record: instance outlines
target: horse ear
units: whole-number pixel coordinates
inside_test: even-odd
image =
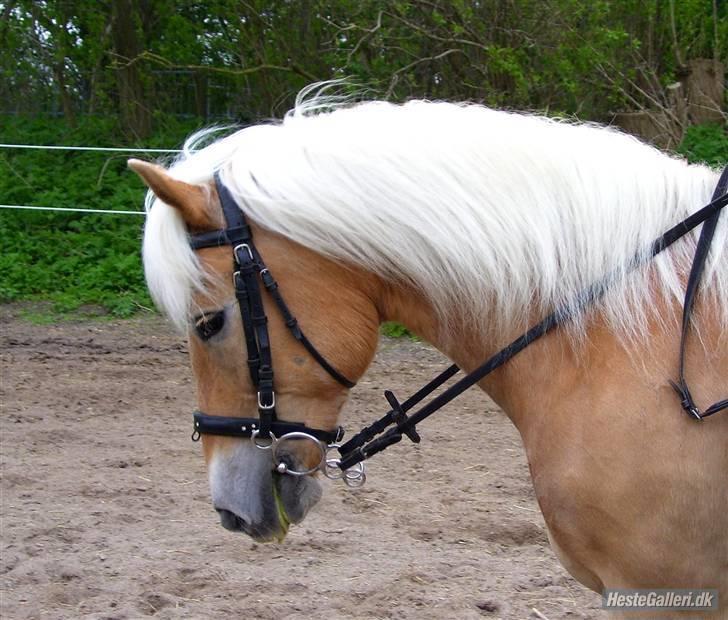
[[[174,178],[162,166],[136,159],[131,159],[127,162],[129,167],[141,177],[144,182],[160,200],[178,210],[190,230],[197,231],[215,230],[220,227],[220,223],[210,206],[210,192],[207,188],[197,185],[189,184]]]

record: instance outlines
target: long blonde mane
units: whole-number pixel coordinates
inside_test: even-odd
[[[281,122],[248,127],[194,152],[200,140],[210,140],[206,132],[191,137],[181,158],[170,168],[173,175],[194,184],[209,181],[218,169],[249,218],[325,255],[417,287],[445,319],[453,315],[483,323],[483,329],[506,330],[524,323],[527,312],[543,313],[576,297],[579,292],[606,274],[616,274],[616,284],[598,306],[615,331],[630,339],[644,335],[655,301],[681,299],[697,231],[643,267],[632,271],[632,259],[664,231],[709,201],[719,175],[706,166],[690,165],[612,129],[490,109],[482,106],[420,101],[397,105],[377,101],[328,109],[315,99],[299,103]],[[175,322],[184,323],[189,311],[190,291],[202,285],[199,267],[187,243],[184,227],[174,210],[150,196],[144,244],[145,271],[152,296]],[[723,216],[716,233],[703,282],[709,301],[716,304],[722,321],[728,326],[728,215]],[[577,319],[570,328],[577,335],[582,326]]]

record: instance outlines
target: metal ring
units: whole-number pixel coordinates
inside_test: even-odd
[[[339,466],[340,460],[338,457],[328,458],[329,451],[339,448],[341,444],[336,442],[327,445],[326,450],[326,457],[321,464],[321,470],[324,476],[332,480],[338,480],[343,478],[344,473]]]
[[[277,439],[273,447],[272,456],[274,464],[274,470],[282,474],[289,474],[295,476],[301,476],[313,474],[321,468],[322,464],[325,460],[326,450],[322,442],[308,433],[296,431],[283,435]],[[304,471],[289,470],[286,466],[285,469],[278,469],[282,465],[286,465],[281,461],[279,462],[277,455],[280,444],[287,440],[309,440],[314,442],[320,451],[321,458],[315,466]]]
[[[358,462],[348,469],[342,470],[344,475],[344,479],[353,480],[358,478],[363,475],[365,470],[365,466],[363,462]]]
[[[360,462],[348,470],[344,471],[344,475],[343,480],[346,485],[351,488],[360,488],[366,483],[366,476],[364,463]]]
[[[332,480],[339,480],[344,478],[344,471],[339,467],[340,459],[333,458],[331,459],[326,459],[322,464],[322,471],[324,476]]]
[[[250,438],[253,444],[259,449],[264,450],[271,450],[277,441],[275,435],[271,432],[269,432],[270,444],[262,444],[257,442],[256,439],[260,432],[257,428],[251,432],[251,436]]]

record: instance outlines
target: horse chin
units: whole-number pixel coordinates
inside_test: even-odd
[[[300,523],[309,511],[322,497],[322,491],[320,483],[311,475],[300,476],[284,475],[275,475],[275,492],[276,502],[281,523],[285,523],[287,528],[288,524]]]
[[[320,484],[310,476],[295,477],[290,475],[283,475],[273,474],[273,497],[276,509],[276,514],[278,521],[277,528],[268,530],[264,533],[257,531],[249,531],[248,534],[258,543],[275,542],[283,542],[289,530],[290,525],[301,522],[312,507],[320,500],[322,493]]]

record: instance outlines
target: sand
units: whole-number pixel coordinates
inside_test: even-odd
[[[156,315],[148,314],[126,321],[77,321],[38,326],[19,318],[20,308],[7,305],[0,310],[2,367],[1,511],[1,618],[189,618],[336,619],[601,618],[600,597],[574,581],[559,564],[548,544],[544,523],[535,501],[521,440],[510,422],[482,392],[473,389],[420,427],[423,442],[417,446],[405,441],[369,461],[366,487],[356,491],[324,479],[324,498],[303,523],[292,527],[285,542],[262,545],[222,528],[211,505],[200,445],[190,442],[194,389],[184,340]],[[375,364],[353,392],[341,419],[350,433],[386,411],[385,387],[404,398],[448,364],[440,354],[422,343],[383,338]]]

